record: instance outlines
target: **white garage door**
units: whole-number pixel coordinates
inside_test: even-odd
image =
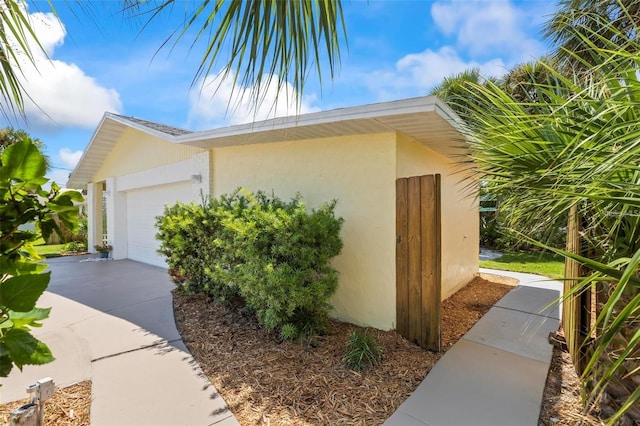
[[[162,214],[166,203],[172,204],[177,201],[188,202],[192,201],[191,182],[183,182],[127,191],[127,225],[128,257],[134,260],[159,266],[166,267],[163,257],[157,253],[159,242],[154,238],[157,231],[155,227],[155,217]]]

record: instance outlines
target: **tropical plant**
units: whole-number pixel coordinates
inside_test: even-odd
[[[602,50],[617,47],[625,49],[629,52],[628,40],[637,37],[637,28],[640,23],[640,1],[636,0],[561,0],[558,5],[558,9],[547,23],[544,32],[545,36],[557,47],[554,56],[558,61],[558,68],[565,68],[565,73],[589,74],[591,70],[590,64],[593,58],[597,60],[598,54],[594,52],[594,48]]]
[[[48,156],[44,154],[45,146],[40,140],[36,138],[32,138],[26,131],[20,129],[16,129],[10,127],[6,128],[0,129],[0,154],[6,148],[11,145],[27,138],[32,140],[33,144],[39,149],[45,160],[45,165],[47,170],[49,170],[51,166],[51,162]]]
[[[640,64],[637,24],[623,2],[617,2],[617,7],[635,29],[629,32],[608,24],[606,36],[599,30],[602,20],[586,13],[587,24],[570,30],[585,49],[575,53],[564,49],[564,55],[584,64],[588,56],[591,79],[578,74],[567,78],[565,66],[541,61],[554,83],[534,82],[531,86],[540,102],[518,102],[496,84],[470,85],[470,94],[474,99],[473,120],[468,121],[466,132],[472,143],[475,170],[501,198],[501,204],[511,211],[509,225],[527,234],[538,231],[543,235],[538,242],[541,247],[553,229],[565,225],[570,209],[576,207],[583,221],[587,255],[552,249],[585,265],[593,272],[583,277],[571,293],[576,294],[597,283],[604,283],[609,293],[606,303],[600,307],[593,333],[595,339],[588,352],[590,357],[584,373],[589,402],[604,401],[611,410],[604,410],[611,425],[625,415],[639,422],[640,380],[640,218],[640,85],[638,79]]]
[[[210,0],[195,4],[185,1],[183,27],[175,29],[162,46],[192,37],[191,47],[204,40],[203,56],[193,78],[194,83],[214,71],[220,61],[223,77],[233,76],[234,85],[239,83],[252,89],[252,100],[260,102],[266,90],[275,82],[278,94],[288,83],[292,84],[295,95],[299,101],[309,75],[315,74],[321,79],[323,67],[328,67],[332,78],[338,66],[340,57],[340,37],[346,34],[341,4],[339,0],[281,1],[247,0],[243,1]],[[5,0],[0,3],[0,97],[0,111],[6,116],[24,111],[24,97],[28,95],[19,79],[21,63],[19,58],[33,63],[33,55],[29,47],[29,39],[37,40],[21,0]],[[138,0],[123,0],[123,10],[132,15],[148,16],[148,23],[179,8],[177,0],[161,0],[157,2]],[[69,2],[69,7],[84,7],[80,2]],[[48,1],[50,8],[55,12],[52,1]]]
[[[474,101],[472,96],[469,96],[469,92],[468,88],[470,83],[479,84],[484,84],[487,80],[482,77],[479,68],[472,68],[444,78],[442,82],[431,89],[430,94],[436,96],[442,100],[465,120],[472,119],[470,102]]]
[[[48,347],[29,333],[30,327],[41,327],[41,321],[48,317],[50,309],[36,307],[37,301],[46,288],[50,279],[50,272],[44,272],[46,264],[38,263],[41,259],[31,244],[42,237],[47,238],[53,231],[61,235],[61,231],[53,217],[55,215],[70,229],[75,229],[78,209],[73,203],[82,201],[82,196],[76,191],[60,191],[59,186],[52,182],[50,191],[43,190],[41,186],[49,180],[45,178],[46,166],[44,157],[30,138],[24,137],[3,150],[0,159],[0,370],[0,377],[6,377],[14,366],[21,369],[23,365],[48,363],[54,359]],[[29,223],[36,223],[36,231],[22,230],[20,226]]]

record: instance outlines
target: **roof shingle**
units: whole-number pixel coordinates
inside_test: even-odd
[[[116,114],[112,114],[115,116],[118,116],[130,121],[141,125],[149,128],[155,130],[174,136],[178,136],[186,134],[193,133],[192,131],[175,127],[170,126],[133,117],[129,117]]]

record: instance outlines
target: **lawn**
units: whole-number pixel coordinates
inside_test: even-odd
[[[47,245],[41,244],[43,245],[36,245],[35,248],[39,255],[48,258],[54,257],[58,257],[62,255],[61,252],[66,244],[55,244]]]
[[[502,257],[492,260],[480,261],[480,267],[486,268],[536,274],[546,276],[555,279],[561,279],[564,275],[564,262],[563,257],[547,253],[523,252],[505,252]]]

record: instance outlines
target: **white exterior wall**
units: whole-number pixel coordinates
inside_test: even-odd
[[[341,234],[344,244],[342,252],[332,263],[340,273],[339,287],[331,302],[334,307],[333,316],[344,321],[386,329],[395,328],[395,133],[377,134],[219,148],[215,149],[213,166],[214,180],[214,196],[232,192],[240,186],[245,187],[252,191],[263,190],[286,200],[300,192],[309,209],[337,198],[336,215],[345,219]]]

